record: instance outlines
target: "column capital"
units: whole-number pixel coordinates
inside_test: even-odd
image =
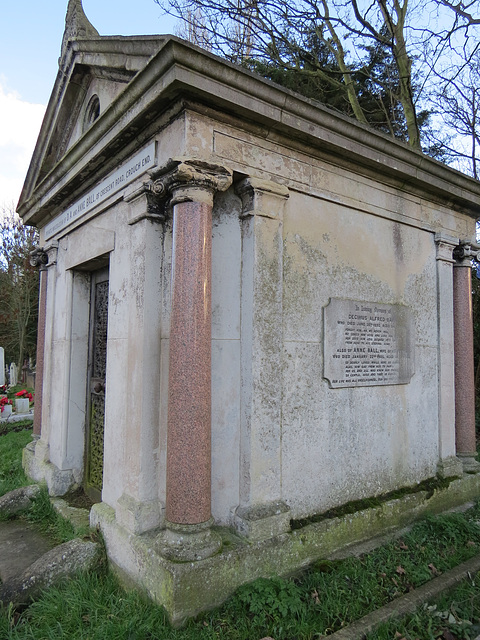
[[[49,258],[47,253],[43,247],[38,247],[30,252],[30,265],[35,268],[39,267],[39,270],[45,270],[47,263],[48,265]]]
[[[54,242],[42,247],[38,247],[30,253],[30,263],[32,267],[38,267],[40,271],[46,270],[57,262],[58,242]]]
[[[456,246],[458,246],[459,241],[457,236],[457,238],[444,234],[440,233],[435,233],[436,255],[436,260],[446,262],[453,264],[455,260],[453,256],[453,251]]]
[[[184,202],[203,202],[212,205],[214,194],[218,191],[226,191],[232,183],[233,172],[228,167],[196,159],[174,158],[168,160],[163,167],[151,173],[153,182],[152,187],[153,192],[161,200],[169,200],[169,206]]]
[[[246,217],[255,215],[275,219],[283,219],[283,207],[284,203],[289,196],[289,191],[287,187],[278,183],[271,181],[264,180],[254,177],[247,177],[237,184],[235,188],[236,193],[242,199],[242,217]],[[282,201],[280,207],[278,205],[278,200]]]
[[[123,199],[130,204],[130,216],[128,222],[129,225],[133,225],[142,220],[147,219],[153,222],[164,222],[165,218],[164,212],[158,198],[154,192],[152,183],[146,182],[139,187],[126,191]]]
[[[453,257],[455,261],[454,266],[459,267],[472,267],[472,259],[480,260],[480,247],[474,243],[469,241],[460,241],[460,243],[454,248],[453,253]]]

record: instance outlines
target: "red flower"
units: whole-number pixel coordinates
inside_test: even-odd
[[[0,412],[3,412],[4,408],[4,406],[13,404],[11,400],[10,400],[5,396],[0,398]]]
[[[31,401],[33,400],[33,395],[25,390],[23,390],[20,391],[15,394],[16,397],[19,397],[28,398],[30,402]]]

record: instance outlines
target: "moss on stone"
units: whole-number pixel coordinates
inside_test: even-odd
[[[446,489],[455,478],[441,478],[436,476],[427,479],[415,485],[404,487],[378,496],[357,500],[351,501],[345,504],[328,510],[320,514],[315,514],[306,518],[290,520],[291,529],[296,530],[311,524],[334,518],[338,518],[371,508],[377,507],[389,501],[399,499],[407,495],[423,492],[427,493],[427,500],[431,498],[436,491]]]

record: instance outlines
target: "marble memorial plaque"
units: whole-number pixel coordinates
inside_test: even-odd
[[[385,385],[408,384],[414,373],[414,335],[412,319],[410,311],[407,306],[331,298],[329,303],[324,309],[324,376],[332,388]]]

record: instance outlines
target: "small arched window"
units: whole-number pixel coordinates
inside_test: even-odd
[[[99,117],[100,113],[100,101],[98,95],[94,94],[90,99],[87,105],[85,112],[83,126],[84,133],[95,121]]]

